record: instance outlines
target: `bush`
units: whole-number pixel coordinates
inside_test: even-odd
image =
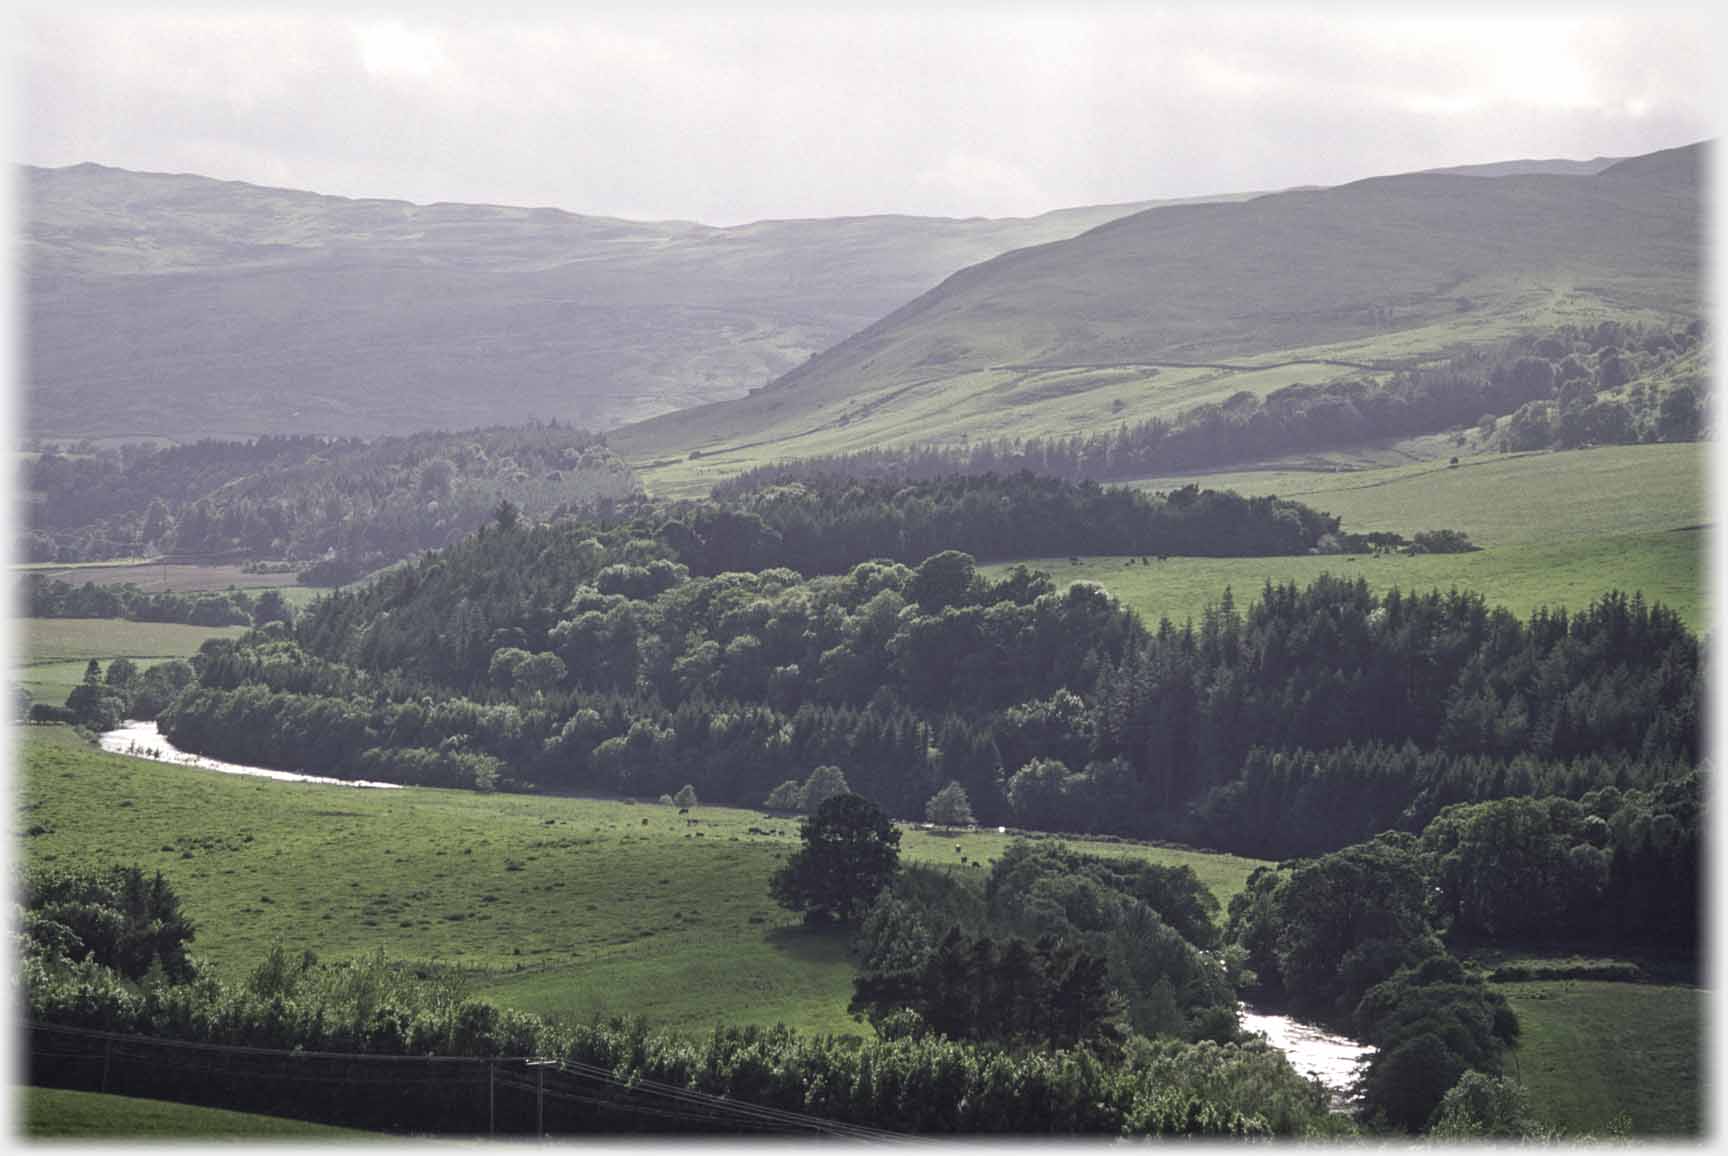
[[[190,979],[195,969],[186,951],[195,934],[193,925],[181,915],[179,897],[160,871],[147,878],[138,866],[118,866],[105,870],[48,868],[27,870],[23,879],[20,899],[29,954],[39,957],[91,962],[135,981],[142,979],[153,966],[160,966],[171,979]]]
[[[1447,1140],[1476,1139],[1489,1137],[1518,1138],[1531,1133],[1533,1123],[1529,1113],[1527,1093],[1521,1084],[1511,1078],[1490,1076],[1480,1072],[1470,1071],[1463,1074],[1441,1099],[1429,1131],[1431,1138]]]

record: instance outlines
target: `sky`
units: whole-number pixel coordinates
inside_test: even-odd
[[[1624,156],[1695,142],[1716,132],[1716,19],[1703,7],[1633,10],[1629,5],[1225,6],[1063,3],[933,8],[583,6],[486,14],[426,8],[32,10],[14,21],[14,159],[48,167],[90,161],[132,169],[194,173],[341,195],[540,206],[636,219],[691,219],[722,226],[760,219],[890,213],[1020,217],[1067,206],[1342,182],[1392,172],[1522,157]]]

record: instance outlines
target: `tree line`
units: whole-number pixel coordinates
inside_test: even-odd
[[[59,579],[25,575],[25,602],[28,616],[38,618],[121,618],[133,621],[188,624],[205,626],[258,625],[273,621],[288,621],[294,613],[278,590],[268,589],[258,594],[235,588],[218,592],[146,592],[135,584],[75,584]]]
[[[554,424],[417,434],[372,440],[277,434],[244,441],[205,440],[184,445],[137,443],[86,453],[64,453],[49,447],[24,464],[22,482],[29,501],[23,556],[30,561],[79,562],[127,556],[170,554],[297,560],[307,569],[317,563],[344,580],[424,549],[447,545],[489,519],[502,499],[542,517],[563,509],[632,502],[641,492],[633,473],[595,434]]]

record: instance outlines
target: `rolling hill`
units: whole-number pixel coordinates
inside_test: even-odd
[[[533,208],[350,199],[194,176],[135,172],[85,163],[60,169],[22,168],[27,433],[61,437],[154,435],[180,438],[289,432],[363,436],[555,418],[594,428],[745,393],[901,305],[954,271],[1009,250],[1073,235],[1145,204],[1064,209],[1026,220],[950,219],[895,216],[769,221],[722,229],[689,222],[638,222]]]
[[[748,397],[653,419],[614,433],[610,443],[639,466],[660,466],[648,485],[723,476],[764,460],[879,445],[1070,433],[1158,416],[1246,389],[1261,393],[1298,381],[1315,383],[1542,326],[1606,316],[1673,320],[1701,309],[1699,176],[1703,144],[1615,162],[1597,173],[1538,172],[1499,176],[1428,172],[1371,179],[1335,188],[1274,193],[1235,203],[1157,207],[1106,223],[1076,237],[1007,253],[967,269]],[[694,452],[703,466],[683,466]]]

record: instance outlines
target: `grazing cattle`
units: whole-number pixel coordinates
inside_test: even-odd
[[[681,815],[686,815],[690,812],[688,807],[680,807],[678,813]]]

